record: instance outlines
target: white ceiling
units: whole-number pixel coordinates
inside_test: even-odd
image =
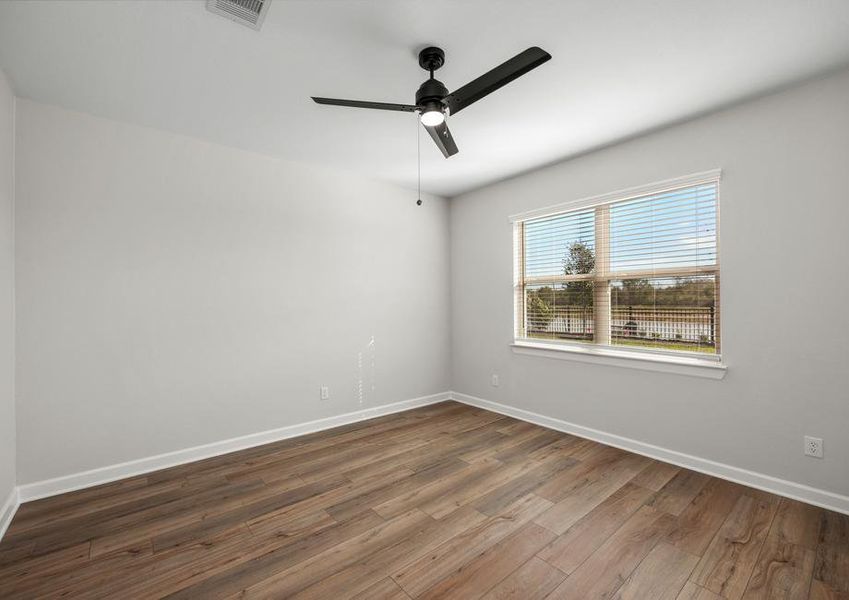
[[[426,44],[437,44],[446,50],[447,63],[436,75],[452,90],[529,46],[537,44],[554,55],[551,61],[448,120],[461,153],[445,161],[424,131],[421,136],[423,189],[448,196],[730,103],[849,62],[849,2],[845,0],[561,0],[557,1],[439,0],[273,0],[260,33],[207,12],[202,1],[71,2],[0,2],[0,63],[20,96],[111,118],[182,133],[257,152],[344,169],[414,188],[416,179],[416,125],[412,114],[317,106],[310,95],[409,103],[426,73],[417,66],[416,52]]]

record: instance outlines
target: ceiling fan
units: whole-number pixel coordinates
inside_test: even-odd
[[[430,73],[430,78],[423,83],[415,94],[415,105],[312,97],[315,102],[321,104],[406,112],[419,112],[421,122],[443,154],[447,158],[457,153],[458,149],[446,124],[446,116],[455,114],[477,101],[551,59],[551,55],[537,47],[529,48],[462,87],[450,93],[443,83],[435,79],[433,73],[445,63],[445,55],[443,50],[437,47],[427,47],[420,52],[418,58],[419,66]]]

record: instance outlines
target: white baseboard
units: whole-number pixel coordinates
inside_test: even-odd
[[[17,488],[13,488],[8,497],[0,509],[0,540],[1,542],[20,504],[18,492]]]
[[[457,392],[450,392],[452,400],[509,416],[545,427],[595,441],[689,469],[797,500],[841,513],[849,514],[849,496],[839,494],[694,456],[594,429],[585,427],[547,416]]]
[[[357,422],[449,400],[450,392],[444,392],[409,400],[367,408],[348,413],[230,439],[90,470],[69,475],[17,486],[17,497],[19,502],[26,502],[103,484],[118,480],[257,446]]]
[[[11,521],[20,503],[65,493],[257,446],[449,400],[453,400],[619,448],[638,454],[842,513],[849,514],[849,497],[725,464],[705,459],[550,417],[457,392],[444,392],[410,400],[368,408],[344,414],[145,458],[51,479],[18,486],[7,499],[0,513],[0,539]]]

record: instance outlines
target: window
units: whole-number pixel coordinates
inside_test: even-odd
[[[634,190],[599,197],[514,218],[516,335],[518,341],[552,344],[579,344],[680,356],[685,353],[704,358],[718,358],[720,351],[718,220],[719,172],[711,172]]]

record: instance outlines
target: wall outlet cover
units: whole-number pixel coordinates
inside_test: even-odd
[[[809,436],[804,436],[804,453],[805,455],[817,458],[823,458],[823,439]]]

